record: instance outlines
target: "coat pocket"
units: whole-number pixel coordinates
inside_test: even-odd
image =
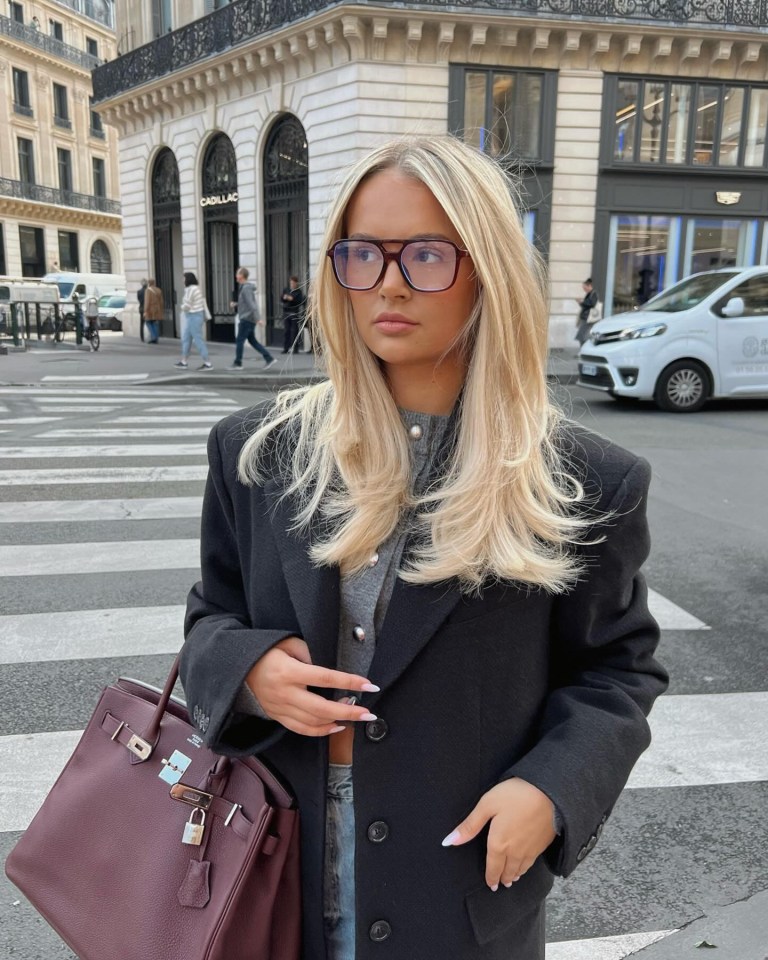
[[[554,878],[540,857],[525,875],[519,881],[508,888],[502,886],[494,893],[485,884],[469,892],[465,897],[465,901],[470,920],[477,943],[483,945],[492,941],[523,920],[531,912],[542,905],[554,882]]]

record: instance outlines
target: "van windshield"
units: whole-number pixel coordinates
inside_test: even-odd
[[[640,307],[643,312],[682,312],[695,307],[721,286],[733,278],[739,271],[721,271],[691,276],[658,295]]]
[[[57,283],[60,293],[62,299],[67,299],[71,294],[74,287],[74,282],[67,282],[59,281]]]

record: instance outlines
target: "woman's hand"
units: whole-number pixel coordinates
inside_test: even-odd
[[[306,642],[297,637],[290,637],[281,641],[261,657],[246,677],[246,682],[267,715],[293,732],[308,736],[324,736],[345,730],[337,721],[369,721],[377,718],[363,707],[352,706],[323,697],[310,691],[307,687],[317,687],[366,692],[378,692],[379,688],[363,677],[313,665]]]
[[[528,782],[517,777],[498,784],[484,794],[472,812],[443,842],[444,846],[460,845],[474,839],[489,820],[485,879],[491,890],[496,891],[500,882],[508,887],[522,876],[557,836],[554,826],[554,805],[547,795]]]

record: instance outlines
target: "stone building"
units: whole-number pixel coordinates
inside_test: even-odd
[[[251,0],[158,0],[142,5],[116,0],[121,56],[94,72],[94,95],[105,121],[119,131],[126,267],[130,290],[148,273],[156,274],[168,297],[168,333],[174,324],[183,270],[198,272],[213,312],[209,337],[231,339],[233,319],[229,306],[235,266],[242,262],[255,272],[272,339],[280,323],[278,294],[289,271],[308,279],[318,259],[324,211],[340,169],[385,138],[404,133],[456,134],[505,161],[519,176],[525,230],[549,262],[551,281],[551,343],[560,347],[571,343],[581,282],[591,274],[608,313],[631,309],[680,276],[718,264],[767,262],[768,256],[768,183],[765,178],[768,76],[765,4],[686,0],[477,0],[335,3],[313,0],[273,5]]]
[[[0,275],[39,277],[52,270],[122,273],[121,225],[116,131],[103,125],[100,116],[92,108],[91,70],[116,54],[112,3],[101,0],[9,0],[0,14],[0,173]]]

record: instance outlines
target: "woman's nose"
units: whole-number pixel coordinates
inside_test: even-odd
[[[391,260],[386,266],[384,274],[380,283],[380,293],[384,296],[402,296],[411,289],[406,282],[399,264],[396,260]]]

